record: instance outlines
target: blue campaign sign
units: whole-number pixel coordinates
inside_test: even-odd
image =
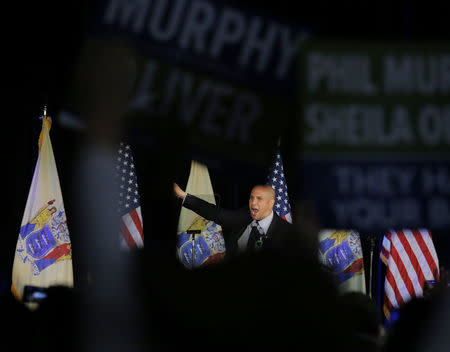
[[[450,227],[450,162],[428,160],[418,161],[393,160],[389,161],[381,160],[306,160],[303,164],[305,183],[310,190],[309,195],[314,200],[320,215],[320,222],[324,227],[341,228],[356,228],[362,230],[384,231],[389,228],[408,227],[425,227],[433,229],[445,229]]]

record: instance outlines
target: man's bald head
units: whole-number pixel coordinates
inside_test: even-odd
[[[260,220],[270,215],[273,209],[273,206],[275,202],[275,192],[271,186],[267,184],[263,185],[258,185],[254,186],[251,192],[249,200],[249,208],[252,218],[256,220]]]

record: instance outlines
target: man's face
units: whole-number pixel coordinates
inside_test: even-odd
[[[260,220],[268,216],[272,211],[274,203],[274,195],[273,191],[270,186],[255,186],[252,190],[250,195],[249,202],[249,208],[251,216],[254,220]]]

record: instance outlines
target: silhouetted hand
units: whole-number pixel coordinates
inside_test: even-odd
[[[175,184],[174,182],[173,187],[174,193],[177,198],[184,199],[186,195],[186,192],[181,189],[176,182]]]
[[[443,267],[441,267],[440,270],[440,280],[435,283],[436,284],[431,285],[427,282],[424,283],[424,296],[428,297],[432,297],[438,294],[440,294],[448,288],[449,279],[450,279],[449,271]]]

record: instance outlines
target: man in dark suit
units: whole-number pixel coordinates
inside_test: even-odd
[[[293,225],[282,219],[273,211],[273,207],[275,200],[275,193],[270,185],[255,185],[250,193],[248,208],[246,207],[236,210],[229,210],[218,207],[184,191],[175,183],[174,186],[174,192],[177,197],[183,200],[183,206],[191,210],[205,218],[215,222],[223,227],[223,233],[226,244],[227,252],[227,257],[233,256],[239,253],[260,248],[283,251],[288,249],[293,244],[297,242]]]

